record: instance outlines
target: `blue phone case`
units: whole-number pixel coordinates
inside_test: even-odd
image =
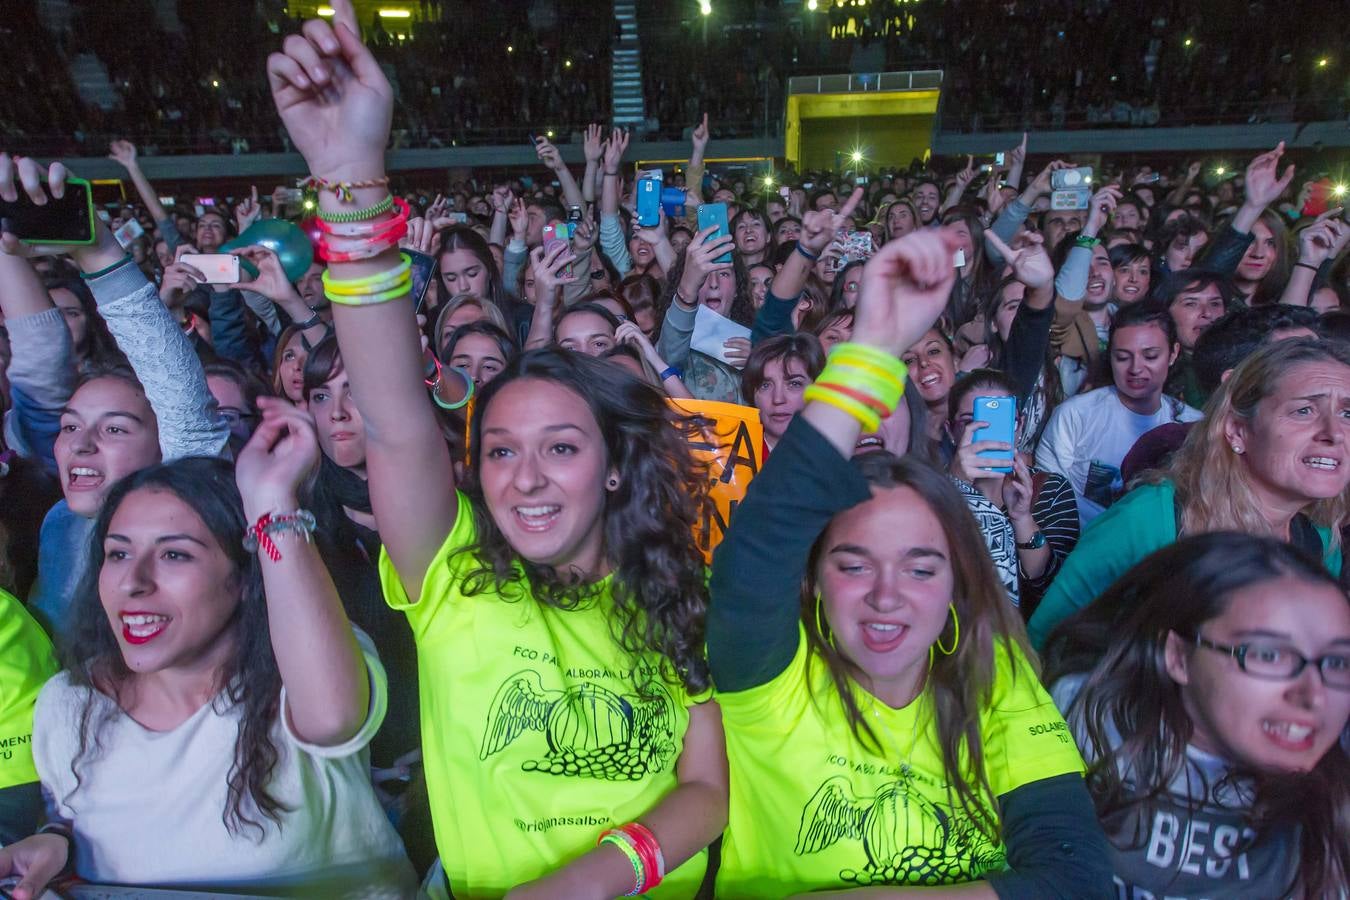
[[[642,178],[637,181],[637,212],[638,224],[643,227],[654,227],[659,225],[660,219],[661,197],[663,183],[660,179],[652,178]]]
[[[977,429],[972,441],[999,441],[1014,445],[1016,420],[1016,398],[1009,396],[975,397],[973,405],[973,420],[988,423],[988,428]],[[991,471],[1007,474],[1012,472],[1013,450],[987,450],[978,452],[980,457],[1007,460],[1009,464],[1005,467],[996,468]]]
[[[728,210],[726,203],[713,203],[700,205],[697,214],[698,229],[700,232],[715,225],[719,229],[711,236],[710,240],[718,239],[729,235]],[[731,252],[726,252],[714,260],[719,263],[728,263],[732,261]]]

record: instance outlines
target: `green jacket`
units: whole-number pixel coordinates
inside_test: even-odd
[[[1174,485],[1166,481],[1156,485],[1142,485],[1132,490],[1089,524],[1028,623],[1028,633],[1034,648],[1042,649],[1050,633],[1059,623],[1094,600],[1131,567],[1150,554],[1174,542],[1178,531]],[[1324,563],[1333,576],[1339,576],[1342,560],[1340,547],[1331,543],[1330,529],[1318,526],[1316,530],[1322,542]]]

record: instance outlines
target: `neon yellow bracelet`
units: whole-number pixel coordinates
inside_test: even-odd
[[[605,844],[612,844],[625,854],[634,868],[635,878],[635,887],[624,896],[632,896],[637,894],[646,880],[646,872],[644,864],[636,849],[621,836],[615,833],[611,833],[603,836],[598,843]]]
[[[398,299],[410,295],[412,287],[411,280],[407,279],[397,287],[378,293],[371,293],[353,296],[349,295],[335,295],[326,291],[325,294],[332,303],[345,306],[358,306],[373,305]]]
[[[817,383],[827,383],[839,385],[855,390],[876,400],[888,410],[893,410],[900,401],[902,394],[902,387],[888,376],[877,376],[871,371],[859,369],[849,364],[831,360],[817,378]]]
[[[353,288],[349,283],[335,281],[325,285],[325,291],[330,294],[336,294],[340,296],[359,296],[386,291],[411,280],[410,272],[404,271],[392,277]]]
[[[896,371],[884,369],[869,362],[846,355],[836,355],[832,353],[828,359],[828,364],[832,366],[843,366],[866,374],[870,378],[879,380],[887,384],[893,385],[896,390],[903,390],[905,371],[901,370],[902,374],[897,377]]]
[[[324,290],[347,295],[354,295],[389,289],[410,272],[412,258],[406,253],[400,255],[400,263],[390,269],[360,278],[338,280],[332,278],[329,270],[324,271],[322,278]]]
[[[898,365],[903,370],[903,363],[890,354],[879,348],[853,341],[838,343],[831,350],[830,356],[838,355],[870,362],[884,369],[894,371]]]
[[[875,432],[880,426],[880,418],[876,412],[858,401],[818,384],[813,384],[804,390],[803,397],[805,401],[818,401],[834,407],[857,419],[866,433]]]

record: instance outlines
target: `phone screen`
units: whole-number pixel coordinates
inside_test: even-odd
[[[0,220],[4,231],[11,233],[26,243],[79,244],[92,244],[94,240],[94,213],[88,181],[68,179],[63,198],[50,198],[44,206],[37,205],[22,191],[15,202],[0,201]]]
[[[698,230],[702,231],[713,226],[717,226],[717,231],[709,237],[709,242],[729,235],[728,214],[727,203],[712,203],[698,206],[697,217]],[[731,262],[731,255],[729,251],[714,260],[719,263]]]
[[[435,278],[437,266],[437,261],[433,257],[414,251],[409,250],[405,251],[411,260],[412,293],[415,299],[415,314],[421,312],[429,286]]]

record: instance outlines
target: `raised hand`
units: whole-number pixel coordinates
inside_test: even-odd
[[[1291,164],[1286,168],[1283,177],[1279,175],[1278,166],[1286,146],[1282,140],[1272,151],[1258,155],[1248,165],[1245,175],[1245,205],[1255,208],[1264,209],[1277,200],[1292,181],[1295,167]]]
[[[968,155],[966,167],[957,173],[956,177],[956,184],[953,192],[959,194],[963,193],[976,176],[977,172],[973,162],[973,156]]]
[[[513,239],[525,241],[528,229],[528,216],[525,203],[523,198],[517,198],[512,205],[509,214],[509,223],[511,227]]]
[[[206,281],[204,273],[192,266],[180,261],[184,252],[196,252],[194,248],[187,245],[182,245],[176,250],[174,263],[165,268],[159,289],[159,296],[167,308],[174,309],[182,305],[188,294]]]
[[[1071,162],[1060,160],[1054,160],[1048,164],[1033,180],[1028,188],[1028,192],[1037,198],[1051,190],[1051,177],[1053,172],[1074,167]]]
[[[899,357],[932,327],[944,310],[956,273],[952,263],[953,255],[960,244],[946,229],[918,231],[886,243],[863,268],[858,301],[855,310],[854,341],[872,345]]]
[[[583,145],[584,158],[589,163],[597,162],[601,159],[603,151],[603,127],[596,122],[587,126],[584,136]]]
[[[409,218],[407,225],[407,233],[399,242],[400,248],[413,250],[428,255],[433,255],[433,248],[437,234],[437,228],[433,223],[422,217]]]
[[[988,423],[973,420],[967,425],[961,442],[949,466],[950,473],[957,478],[972,484],[978,479],[999,477],[1003,474],[992,470],[1007,467],[1007,460],[994,457],[985,457],[978,455],[984,451],[1013,450],[1012,445],[1006,442],[974,439],[977,430],[989,427]]]
[[[1110,217],[1123,195],[1118,185],[1111,184],[1103,187],[1096,191],[1090,199],[1088,216],[1082,234],[1088,237],[1094,237],[1098,235]]]
[[[1318,217],[1315,222],[1298,233],[1299,249],[1298,262],[1315,267],[1338,254],[1350,240],[1350,226],[1345,223],[1341,217],[1342,210],[1338,208],[1328,210]]]
[[[799,246],[816,255],[820,255],[829,245],[839,231],[850,222],[853,213],[863,198],[863,188],[859,187],[854,190],[837,213],[830,210],[808,211],[802,217],[801,233],[798,239]]]
[[[493,188],[490,200],[492,206],[495,214],[508,215],[512,201],[512,194],[509,186],[505,185],[499,185]]]
[[[450,201],[441,194],[438,193],[426,210],[424,218],[427,222],[436,222],[437,220],[446,216],[450,210]]]
[[[0,231],[0,253],[23,258],[56,255],[69,255],[86,271],[96,271],[114,263],[124,257],[124,252],[101,219],[93,217],[95,240],[92,245],[26,245],[14,233]],[[46,190],[42,185],[42,170],[36,161],[27,157],[14,157],[0,151],[0,198],[8,202],[17,202],[20,189],[38,206],[45,206],[48,201],[47,190],[56,199],[64,198],[66,178],[71,174],[61,162],[52,162],[46,172]]]
[[[598,240],[599,232],[589,218],[584,217],[576,223],[570,242],[575,254],[579,255],[592,249]]]
[[[1002,486],[1002,493],[1008,516],[1013,521],[1027,521],[1032,528],[1036,527],[1031,510],[1034,499],[1034,481],[1028,466],[1014,453],[1013,464],[1013,472],[1004,475]]]
[[[314,18],[303,25],[301,34],[289,35],[283,45],[283,52],[269,55],[267,69],[274,102],[291,138],[314,175],[334,181],[359,181],[383,175],[384,169],[383,153],[389,137],[394,96],[385,75],[369,50],[362,45],[352,0],[331,0],[332,22]]]
[[[125,140],[114,140],[110,145],[108,157],[118,163],[129,171],[137,166],[137,148],[132,142]]]
[[[612,132],[610,138],[604,147],[603,156],[603,167],[606,172],[618,172],[631,137],[623,129],[614,128]]]
[[[540,136],[535,138],[537,156],[544,165],[552,171],[556,172],[564,167],[560,153],[554,144],[545,137]]]
[[[559,242],[554,246],[548,249],[541,245],[531,252],[531,263],[536,285],[536,296],[539,302],[551,302],[556,296],[556,289],[562,285],[574,282],[576,278],[575,273],[569,272],[567,267],[577,258],[566,242]]]
[[[679,289],[680,294],[686,303],[695,304],[697,292],[710,272],[732,269],[733,265],[732,261],[718,262],[718,258],[734,250],[734,239],[729,235],[713,238],[718,226],[711,226],[701,231],[695,236],[686,249],[685,256],[685,266]]]
[[[261,421],[253,435],[238,455],[236,462],[236,482],[250,520],[267,512],[290,512],[296,508],[301,487],[318,466],[320,451],[313,421],[308,413],[279,398],[261,397],[257,400]]]
[[[742,337],[734,337],[726,340],[723,345],[728,363],[737,369],[743,369],[748,361],[751,348],[749,339]]]
[[[658,208],[658,224],[654,226],[643,227],[635,224],[634,233],[639,239],[653,246],[657,245],[668,240],[668,221],[662,208]]]
[[[701,158],[706,148],[710,138],[710,131],[707,113],[704,113],[700,124],[695,127],[691,135],[691,140],[696,156]]]
[[[258,192],[255,184],[251,189],[251,197],[237,204],[234,211],[237,233],[241,234],[261,216],[261,206],[258,199]]]
[[[991,229],[985,231],[985,239],[996,248],[1007,264],[1011,266],[1017,280],[1031,289],[1047,287],[1053,282],[1055,273],[1053,264],[1044,247],[1044,239],[1042,235],[1029,233],[1024,236],[1019,249],[1013,250]]]
[[[285,273],[275,251],[259,245],[236,249],[233,253],[250,261],[258,271],[257,277],[250,281],[241,281],[231,286],[259,294],[277,303],[298,295]]]

